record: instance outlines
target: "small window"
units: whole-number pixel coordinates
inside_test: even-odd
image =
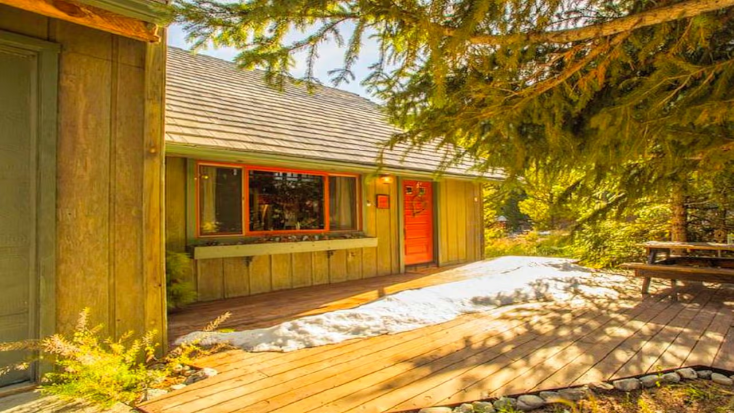
[[[254,232],[263,231],[294,231],[325,230],[324,195],[325,176],[282,171],[270,171],[250,170],[248,177],[249,203],[249,230]]]
[[[199,233],[204,236],[219,235],[238,235],[243,233],[242,192],[243,188],[242,181],[242,169],[237,167],[225,167],[206,165],[200,165],[198,178],[199,188]]]
[[[329,204],[330,226],[330,230],[354,230],[358,229],[358,217],[357,210],[358,206],[357,189],[357,181],[356,177],[340,176],[329,176]]]

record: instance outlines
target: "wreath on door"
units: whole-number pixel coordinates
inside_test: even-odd
[[[427,209],[428,205],[423,195],[415,195],[412,200],[411,205],[412,212],[412,216],[415,217],[419,215]]]

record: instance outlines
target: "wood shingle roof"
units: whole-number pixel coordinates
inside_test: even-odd
[[[352,93],[329,87],[318,87],[315,93],[310,93],[303,87],[288,84],[282,93],[267,86],[264,81],[262,72],[239,70],[234,63],[203,55],[194,55],[185,50],[169,47],[167,73],[166,106],[166,143],[171,145],[276,155],[281,157],[353,164],[377,168],[379,152],[383,144],[398,130],[387,122],[379,106],[369,100]],[[433,172],[439,169],[449,153],[432,145],[409,149],[405,144],[383,154],[382,166],[394,169]],[[464,162],[444,169],[448,175],[478,176],[476,172],[470,171],[472,163]]]

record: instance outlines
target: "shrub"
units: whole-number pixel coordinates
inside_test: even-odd
[[[196,301],[197,296],[195,288],[192,282],[188,280],[191,270],[191,261],[188,255],[185,253],[166,251],[166,272],[167,304],[168,310],[177,310],[192,302]]]
[[[43,394],[55,395],[65,399],[74,399],[81,398],[106,408],[117,402],[134,403],[144,391],[163,379],[165,373],[157,370],[148,370],[145,364],[153,359],[157,344],[153,343],[154,331],[150,332],[141,338],[130,342],[131,333],[124,334],[119,340],[106,339],[102,341],[97,337],[103,326],[88,327],[89,309],[85,309],[81,313],[73,334],[69,339],[59,334],[37,341],[0,344],[0,351],[24,349],[40,353],[39,359],[49,359],[57,367],[55,371],[48,373],[42,378],[41,389]],[[6,367],[6,371],[28,368],[31,362],[26,362],[19,365]]]
[[[524,235],[512,237],[504,238],[487,239],[485,245],[485,257],[518,256],[545,256],[568,257],[567,245],[569,241],[568,234],[561,232],[554,232],[544,236],[539,235],[536,231]]]
[[[75,400],[80,398],[102,407],[109,407],[118,402],[133,405],[142,400],[146,390],[162,386],[167,382],[183,381],[184,377],[179,375],[182,365],[190,363],[196,358],[221,350],[226,345],[219,345],[206,349],[199,347],[197,342],[188,343],[175,348],[160,360],[155,357],[155,351],[158,345],[152,341],[156,331],[147,332],[142,338],[131,341],[132,332],[125,333],[118,341],[108,338],[103,340],[98,337],[103,325],[89,328],[89,309],[83,309],[71,338],[58,334],[41,340],[7,343],[0,343],[0,351],[28,350],[38,354],[34,359],[0,369],[0,376],[10,371],[27,369],[33,361],[44,360],[53,363],[55,370],[42,376],[40,389],[43,394],[57,396],[63,399]],[[231,315],[226,313],[207,325],[203,332],[212,332]]]
[[[669,239],[669,209],[667,205],[658,205],[642,209],[638,215],[627,220],[606,220],[582,226],[575,234],[570,254],[580,259],[586,265],[602,268],[614,267],[625,261],[638,261],[644,259],[644,250],[636,245],[645,241]]]

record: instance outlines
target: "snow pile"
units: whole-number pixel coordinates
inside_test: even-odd
[[[351,339],[398,333],[449,321],[463,314],[487,311],[498,307],[535,301],[567,301],[576,297],[601,297],[615,299],[619,296],[617,288],[627,280],[623,277],[595,274],[567,259],[535,257],[504,257],[491,261],[477,262],[459,270],[475,272],[478,276],[466,280],[397,293],[366,304],[359,307],[311,316],[283,323],[272,327],[239,332],[217,333],[194,332],[178,339],[177,343],[199,340],[205,345],[222,342],[254,352],[267,351],[278,351],[285,352],[305,348],[337,343]]]

